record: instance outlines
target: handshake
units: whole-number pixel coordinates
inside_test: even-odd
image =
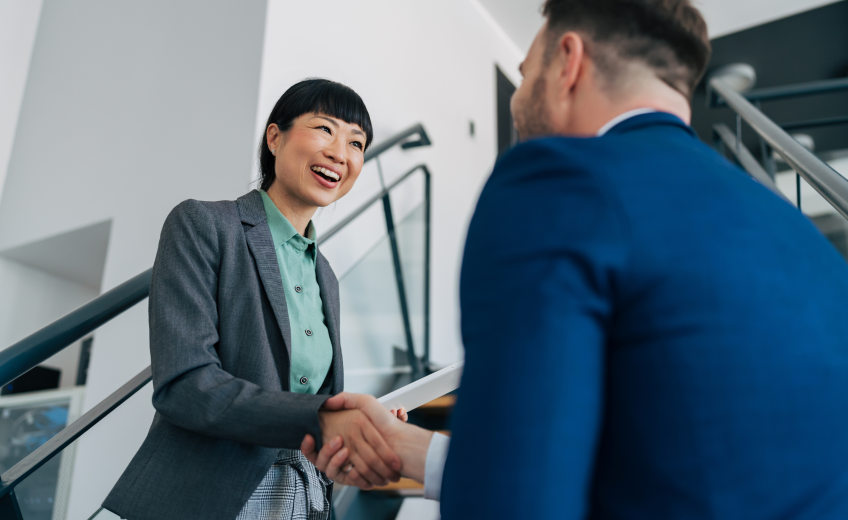
[[[403,409],[389,411],[372,396],[363,394],[341,393],[327,400],[319,413],[323,446],[319,453],[315,450],[316,444],[311,435],[306,435],[301,446],[301,451],[319,470],[325,472],[329,478],[341,484],[354,486],[365,489],[386,485],[390,481],[396,481],[402,476],[424,483],[427,452],[433,432],[406,423],[406,414]]]

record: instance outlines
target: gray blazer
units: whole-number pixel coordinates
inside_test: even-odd
[[[321,442],[318,410],[329,395],[343,390],[343,368],[339,337],[338,282],[326,259],[319,252],[315,266],[334,354],[332,367],[318,395],[290,393],[289,382],[291,333],[285,298],[275,251],[260,194],[254,190],[235,201],[207,202],[188,200],[177,206],[165,221],[154,266],[149,303],[149,321],[155,416],[146,439],[102,506],[129,520],[234,519],[274,462],[280,448],[297,449],[307,432]]]

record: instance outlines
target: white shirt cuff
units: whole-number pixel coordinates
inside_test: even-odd
[[[439,500],[440,496],[442,478],[450,442],[450,437],[434,432],[428,448],[425,465],[424,494],[424,498],[432,500]]]

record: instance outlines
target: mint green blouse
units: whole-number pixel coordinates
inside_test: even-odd
[[[316,394],[324,382],[332,363],[333,351],[328,329],[326,325],[322,301],[316,275],[315,260],[317,253],[314,227],[311,220],[306,229],[306,237],[301,236],[276,206],[265,191],[260,191],[278,262],[288,312],[291,331],[291,358],[290,387],[292,392]]]

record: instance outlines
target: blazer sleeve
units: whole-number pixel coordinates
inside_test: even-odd
[[[274,448],[298,449],[306,434],[311,434],[319,445],[322,439],[317,411],[329,396],[303,394],[265,389],[251,382],[237,378],[223,370],[217,352],[219,319],[216,300],[221,245],[211,213],[201,202],[189,200],[176,207],[166,219],[154,265],[149,304],[149,318],[154,408],[166,419],[177,426],[209,436]]]
[[[603,405],[604,353],[612,310],[614,280],[625,260],[622,231],[614,204],[595,176],[562,152],[554,141],[544,140],[521,145],[504,157],[483,190],[468,232],[460,283],[461,325],[466,361],[452,426],[453,433],[442,486],[442,518],[585,518]],[[470,500],[484,495],[488,500]]]

